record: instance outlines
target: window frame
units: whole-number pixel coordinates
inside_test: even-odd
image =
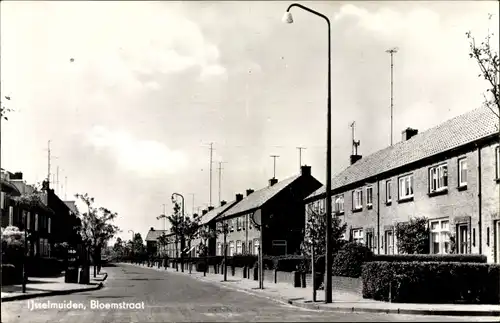
[[[463,157],[458,159],[458,187],[463,187],[467,186],[468,174],[468,168],[467,157]],[[462,172],[465,171],[465,181],[463,181],[463,176]],[[465,164],[465,169],[463,169],[463,164]]]
[[[373,185],[372,187],[371,185],[366,187],[366,201],[367,207],[372,207],[373,205]]]
[[[254,242],[253,245],[254,249],[253,252],[254,250],[254,255],[258,255],[259,253],[260,242],[259,239],[254,239],[253,242]]]
[[[385,185],[386,203],[388,204],[392,203],[392,180],[390,179],[388,180],[386,180]]]
[[[356,189],[352,191],[352,210],[354,211],[358,210],[362,210],[363,206],[363,190],[361,189]],[[355,203],[358,202],[359,204]]]
[[[429,193],[435,193],[445,191],[448,189],[449,182],[448,181],[448,163],[442,163],[437,165],[430,167],[428,173],[428,177]],[[444,185],[440,186],[440,179],[442,179],[443,184]],[[435,182],[435,188],[434,185],[434,180]],[[442,174],[445,173],[445,175]]]
[[[364,244],[364,232],[363,228],[357,228],[355,229],[351,229],[351,233],[352,241],[355,242],[362,244]],[[358,233],[358,237],[356,237],[356,233]]]
[[[341,214],[345,212],[344,209],[345,205],[344,204],[344,194],[339,194],[335,196],[334,201],[335,206],[334,210],[339,213],[341,213]]]
[[[383,243],[384,249],[384,253],[387,255],[391,255],[396,254],[395,249],[395,234],[394,229],[390,229],[388,230],[384,230],[384,245]],[[390,241],[391,243],[389,244],[388,242],[389,238],[388,240],[389,235],[391,237]]]
[[[229,244],[229,256],[233,256],[234,255],[235,245],[234,241],[230,241]]]
[[[495,159],[496,165],[495,169],[496,173],[496,180],[499,181],[500,181],[500,146],[497,145],[495,149]]]
[[[430,239],[430,254],[448,254],[450,245],[450,222],[448,218],[443,218],[441,219],[433,219],[428,222],[429,227]],[[439,241],[438,242],[438,252],[434,252],[434,242],[433,240],[434,234],[438,234]],[[438,223],[438,230],[432,230],[432,224]],[[443,227],[443,223],[447,223],[447,230],[442,228]],[[447,236],[447,241],[442,238]],[[446,241],[448,245],[446,249]]]
[[[398,177],[398,200],[406,200],[410,199],[414,197],[414,175],[415,174],[411,173],[410,174],[406,174]],[[408,189],[408,195],[406,192]]]
[[[241,254],[243,253],[242,246],[242,242],[241,240],[237,240],[236,243],[236,254]],[[240,249],[240,251],[237,250]]]

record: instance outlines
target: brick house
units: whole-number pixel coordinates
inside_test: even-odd
[[[148,256],[157,255],[160,253],[163,253],[163,249],[167,247],[159,248],[158,243],[158,238],[162,235],[164,234],[168,236],[172,236],[169,230],[157,230],[153,228],[155,227],[151,227],[147,234],[145,239],[146,243],[146,248]]]
[[[225,201],[221,201],[220,206],[216,208],[212,207],[209,207],[208,210],[203,210],[202,214],[199,221],[200,230],[207,228],[214,231],[216,230],[216,219],[221,217],[229,210],[242,200],[243,200],[243,194],[236,194],[236,199],[228,203]],[[208,240],[208,256],[216,256],[216,242],[217,238],[215,237]],[[193,246],[195,246],[192,256],[198,256],[199,246],[202,243],[206,243],[199,237],[191,242]]]
[[[20,196],[33,193],[36,189],[31,185],[27,184],[23,179],[23,174],[20,172],[12,173],[2,170],[2,181],[10,184],[5,188],[2,182],[2,196],[1,198],[2,208],[1,226],[4,228],[8,226],[14,226],[19,228],[22,232],[27,228],[31,236],[28,243],[30,256],[43,257],[49,257],[51,252],[51,242],[54,235],[51,221],[55,214],[53,210],[47,206],[47,195],[42,193],[40,203],[30,207],[20,204],[18,200]],[[16,187],[8,193],[7,187]]]
[[[377,254],[398,254],[394,228],[397,223],[406,222],[412,217],[424,217],[428,219],[430,231],[430,252],[440,254],[450,252],[450,235],[456,239],[456,253],[486,254],[489,262],[500,263],[500,222],[499,205],[500,161],[498,140],[498,119],[488,108],[478,108],[421,133],[409,128],[404,131],[402,141],[364,158],[356,155],[351,157],[351,165],[332,179],[332,207],[348,226],[345,238],[364,243]],[[324,186],[305,199],[307,215],[310,209],[325,210],[325,188]]]
[[[262,250],[264,254],[275,255],[292,254],[299,251],[303,235],[305,215],[304,210],[304,198],[322,186],[312,175],[310,166],[302,166],[300,174],[288,178],[280,182],[274,178],[269,180],[269,185],[257,191],[247,190],[247,195],[236,205],[215,220],[219,227],[226,221],[230,231],[226,238],[228,255],[247,253],[258,254],[258,249],[260,245],[260,231],[256,228],[252,219],[258,224],[264,223]],[[223,255],[223,234],[218,234],[216,241],[216,255]]]

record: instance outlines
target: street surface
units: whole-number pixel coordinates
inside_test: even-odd
[[[188,322],[243,321],[247,322],[266,321],[321,321],[325,322],[356,321],[450,321],[487,321],[487,318],[469,317],[418,316],[409,315],[360,313],[343,313],[314,311],[227,289],[174,273],[162,272],[146,268],[124,265],[102,269],[110,274],[102,290],[75,294],[34,299],[37,304],[71,304],[86,307],[78,309],[31,309],[32,300],[25,300],[2,303],[2,322],[8,323],[21,322],[69,322],[73,323],[102,322]],[[144,303],[144,309],[90,309],[90,304],[97,301],[103,306],[111,306],[110,303]]]

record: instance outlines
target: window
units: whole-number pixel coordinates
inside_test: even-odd
[[[252,245],[252,241],[248,241],[248,253],[251,254],[253,253]]]
[[[252,229],[253,226],[252,225],[251,215],[249,214],[247,215],[248,221],[248,225],[249,229]]]
[[[366,247],[373,251],[375,250],[374,238],[374,234],[373,231],[369,231],[371,232],[366,232]]]
[[[344,212],[344,196],[342,195],[337,195],[335,198],[335,206],[334,210],[341,213]]]
[[[430,222],[431,244],[431,254],[447,254],[449,250],[450,235],[449,230],[449,220],[438,220]]]
[[[13,225],[13,207],[11,206],[9,206],[9,226]]]
[[[371,186],[369,186],[366,188],[366,192],[367,206],[372,206],[373,202],[373,187]]]
[[[352,192],[352,204],[353,210],[355,210],[362,209],[362,191],[361,189],[357,189]]]
[[[219,243],[217,245],[217,255],[220,256],[222,255],[222,245],[223,244]]]
[[[392,201],[392,185],[391,180],[387,180],[386,183],[386,202],[389,203]]]
[[[409,174],[411,175],[404,176],[399,178],[399,199],[403,199],[413,197],[413,174]]]
[[[448,165],[445,164],[430,168],[429,173],[429,182],[430,192],[434,192],[442,190],[447,188],[448,184],[447,173],[447,166]]]
[[[323,199],[319,201],[319,210],[320,214],[325,214],[326,212],[326,200]]]
[[[234,231],[234,219],[230,219],[229,222],[229,229],[230,231]]]
[[[229,256],[233,256],[234,254],[234,241],[230,241],[229,246]]]
[[[246,252],[246,247],[245,249],[246,246],[244,242],[242,244],[242,253],[245,254]]]
[[[259,251],[260,241],[256,239],[254,241],[254,255],[258,255],[259,253]]]
[[[460,158],[458,162],[459,166],[459,175],[458,173],[459,179],[459,187],[466,186],[467,184],[467,160],[466,158],[462,158],[461,160]]]
[[[386,254],[394,254],[394,234],[393,230],[386,230],[385,233],[385,242],[384,249]]]
[[[0,209],[4,210],[2,209],[4,209],[5,199],[5,192],[0,192]]]
[[[361,229],[353,229],[352,232],[353,242],[354,242],[358,243],[363,244],[363,230]]]
[[[35,231],[38,231],[38,223],[39,225],[38,220],[38,214],[35,214]]]
[[[238,240],[236,243],[236,254],[241,254],[243,253],[242,248],[242,241]]]
[[[458,225],[457,226],[457,250],[459,254],[468,254],[469,237],[468,230],[468,225],[466,224],[460,224]]]
[[[497,147],[496,148],[496,179],[500,179],[500,146],[499,146]]]
[[[341,237],[341,239],[347,241],[348,239],[347,240],[347,236],[346,232],[344,232]]]
[[[237,230],[240,231],[242,226],[241,219],[241,217],[237,217],[236,220],[236,222]]]
[[[30,214],[31,216],[30,212],[22,211],[27,213],[25,213],[26,217],[26,225],[28,230],[31,230],[31,218]]]

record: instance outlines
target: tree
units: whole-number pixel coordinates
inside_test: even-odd
[[[82,223],[81,232],[82,239],[89,248],[94,260],[94,277],[96,276],[97,266],[100,266],[101,254],[101,250],[114,235],[119,232],[119,228],[112,223],[117,216],[117,213],[113,212],[106,208],[102,207],[94,207],[94,198],[85,193],[86,194],[76,194],[75,197],[81,200],[87,207],[87,212],[81,214],[81,219]]]
[[[113,248],[114,258],[117,260],[122,260],[125,255],[125,248],[123,240],[119,237],[118,237],[113,246]]]
[[[301,246],[301,250],[304,255],[311,256],[311,248],[314,247],[314,251],[316,258],[326,254],[326,245],[325,241],[326,237],[326,211],[315,210],[313,206],[309,204],[307,208],[308,213],[305,231],[305,236]],[[332,241],[332,252],[335,253],[339,250],[342,245],[342,237],[346,231],[347,225],[346,223],[342,224],[340,218],[334,212],[332,219],[331,235]]]
[[[427,224],[427,219],[423,217],[420,218],[412,218],[409,222],[405,223],[398,223],[396,226],[396,233],[398,252],[405,254],[429,254],[429,230]]]
[[[499,61],[498,50],[493,49],[490,42],[494,35],[494,33],[489,31],[484,40],[478,45],[475,38],[469,30],[466,34],[469,41],[470,51],[469,56],[477,62],[480,69],[480,74],[477,76],[484,78],[488,83],[488,88],[484,96],[484,104],[500,119],[500,101],[499,94],[500,96],[499,73]],[[490,22],[493,15],[489,13]]]
[[[162,248],[158,248],[163,250],[163,252],[159,253],[158,251],[159,255],[164,256],[165,254],[165,253],[164,249],[166,245],[170,242],[170,238],[163,232],[158,238],[158,240],[157,242],[159,247],[161,247]]]
[[[6,116],[7,112],[11,112],[13,110],[9,108],[4,106],[4,102],[1,102],[0,105],[0,120],[3,119],[8,120],[8,118]],[[11,100],[10,96],[5,96],[4,98],[9,101]]]

